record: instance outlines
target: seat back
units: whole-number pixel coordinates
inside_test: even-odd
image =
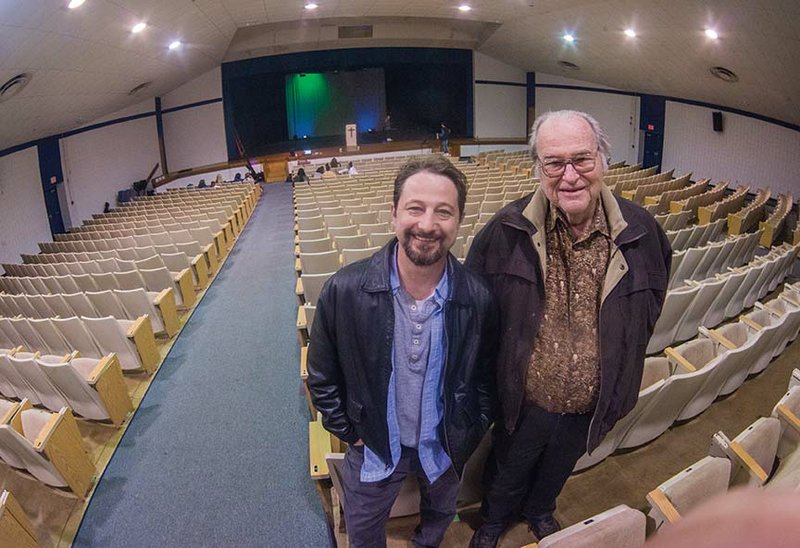
[[[84,377],[75,367],[74,362],[77,360],[55,362],[51,360],[38,359],[37,363],[42,371],[50,380],[53,385],[57,386],[74,412],[85,418],[93,420],[103,420],[108,419],[109,415],[102,400],[96,390],[92,388]],[[96,364],[99,360],[91,358],[76,358],[87,364]]]
[[[114,291],[117,297],[124,307],[128,314],[127,319],[133,320],[143,315],[149,316],[154,333],[160,333],[165,330],[165,326],[158,311],[154,305],[147,291],[142,288],[127,290],[120,290]]]
[[[55,318],[50,320],[56,328],[57,327],[67,342],[70,348],[79,352],[81,356],[86,357],[100,358],[103,355],[96,342],[79,317],[72,316],[67,318]]]
[[[539,548],[593,548],[601,546],[619,548],[640,548],[644,545],[646,530],[646,517],[642,512],[630,508],[625,505],[620,505],[562,530],[546,537],[539,542]]]
[[[100,316],[112,316],[116,318],[127,318],[129,315],[117,298],[114,291],[107,290],[99,292],[87,292],[86,296],[98,312]]]
[[[52,354],[62,356],[71,352],[68,344],[59,331],[52,323],[49,318],[44,318],[40,319],[30,319],[29,323],[37,332],[44,342],[46,347],[41,350]]]
[[[44,406],[52,411],[58,411],[63,407],[68,406],[68,403],[64,397],[39,367],[36,361],[39,357],[39,353],[16,353],[18,354],[8,356],[9,362],[35,393],[36,399]],[[28,394],[24,395],[33,401]]]
[[[66,317],[81,315],[79,316],[95,316],[99,315],[97,311],[84,292],[78,292],[74,293],[61,295],[73,313],[63,316]]]
[[[123,370],[141,369],[142,364],[137,351],[135,347],[128,338],[120,322],[112,316],[97,318],[82,318],[84,324],[98,344],[102,354],[116,353]]]

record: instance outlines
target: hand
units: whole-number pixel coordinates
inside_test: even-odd
[[[364,444],[363,440],[359,438],[353,445],[356,446],[364,446]]]

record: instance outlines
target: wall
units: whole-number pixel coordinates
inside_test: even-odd
[[[39,251],[37,243],[52,241],[42,190],[38,160],[37,147],[33,146],[12,154],[0,157],[0,263],[21,263],[20,253],[33,254]]]
[[[154,165],[160,161],[155,116],[142,117],[72,135],[61,140],[63,165],[67,197],[69,201],[69,217],[73,226],[78,225],[94,213],[102,212],[104,202],[115,203],[117,191],[127,188],[135,181],[146,178]],[[154,100],[147,100],[134,107],[109,115],[106,119],[115,119],[154,111]]]
[[[477,51],[473,55],[474,85],[474,95],[475,137],[479,139],[495,138],[500,139],[526,139],[528,131],[526,120],[526,75],[525,71],[498,61]]]
[[[546,74],[536,73],[536,92],[535,107],[537,115],[550,111],[562,109],[569,109],[585,111],[597,119],[609,138],[612,146],[612,161],[625,161],[631,164],[637,163],[639,155],[639,97],[632,94],[621,94],[608,87]],[[574,87],[591,88],[591,90],[581,89],[569,89]],[[541,86],[560,86],[555,88]]]
[[[172,111],[168,110],[222,98],[221,80],[221,70],[219,66],[162,97],[164,136],[167,162],[170,172],[227,161],[223,107],[221,100]]]
[[[663,162],[666,167],[676,167],[676,173],[692,171],[694,179],[709,177],[714,181],[725,180],[734,185],[749,185],[753,188],[769,187],[774,194],[792,192],[796,200],[800,191],[800,132],[763,121],[723,111],[723,132],[714,132],[712,128],[712,112],[716,109],[679,103],[667,100],[666,107],[665,138]]]

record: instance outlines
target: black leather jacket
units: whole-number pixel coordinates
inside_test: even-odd
[[[307,383],[315,406],[321,414],[325,428],[345,442],[352,443],[360,439],[387,463],[391,460],[387,421],[387,397],[392,365],[392,351],[394,331],[394,310],[390,282],[390,262],[395,239],[371,257],[344,267],[325,284],[318,301],[309,346]],[[478,276],[467,271],[451,254],[448,258],[451,293],[445,304],[446,355],[443,372],[444,419],[440,427],[440,438],[459,475],[465,462],[477,446],[492,420],[493,398],[493,364],[496,341],[496,313],[489,290]]]

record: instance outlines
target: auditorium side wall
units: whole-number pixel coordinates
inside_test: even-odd
[[[695,179],[708,177],[715,181],[728,181],[734,186],[747,185],[753,188],[770,187],[774,195],[791,192],[796,201],[800,192],[800,132],[795,130],[757,119],[723,111],[723,132],[713,132],[712,115],[713,109],[667,100],[663,165],[676,168],[676,173],[692,171]]]
[[[37,147],[33,146],[4,156],[0,156],[0,263],[16,263],[20,261],[20,253],[32,254],[38,252],[37,243],[41,241],[52,241],[42,190],[38,160]]]

